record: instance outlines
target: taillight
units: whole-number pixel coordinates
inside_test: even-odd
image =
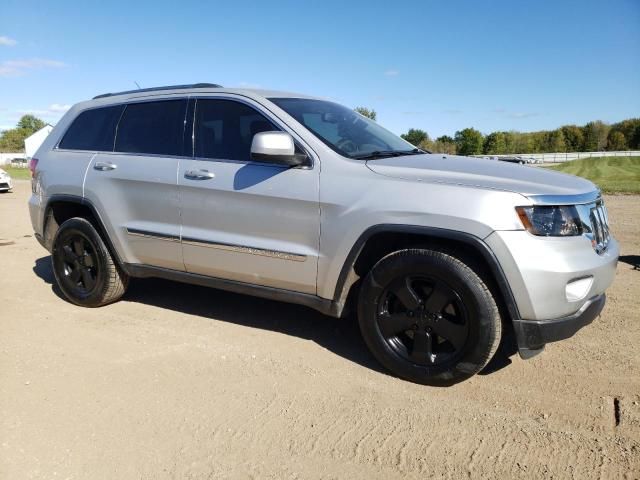
[[[35,158],[31,158],[29,161],[28,166],[31,173],[31,177],[33,178],[35,177],[36,169],[37,165],[39,160]]]

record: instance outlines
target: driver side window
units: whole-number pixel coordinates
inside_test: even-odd
[[[247,161],[251,159],[250,150],[253,137],[256,133],[281,130],[263,115],[248,105],[233,100],[211,99],[198,99],[196,104],[195,125],[195,156],[199,158],[236,160]]]

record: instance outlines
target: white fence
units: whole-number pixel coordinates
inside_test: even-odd
[[[541,161],[544,163],[560,163],[579,159],[597,157],[617,157],[640,156],[640,151],[607,151],[605,152],[581,152],[559,153],[547,153],[525,154],[493,155],[496,157],[521,157],[525,159],[534,159],[538,162]]]

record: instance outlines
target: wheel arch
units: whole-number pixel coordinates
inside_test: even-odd
[[[449,251],[463,260],[476,266],[483,270],[493,284],[492,286],[511,319],[520,319],[517,305],[504,271],[492,250],[482,239],[469,233],[439,228],[409,225],[381,224],[370,227],[362,233],[351,249],[340,272],[334,293],[333,306],[335,316],[341,316],[345,313],[359,282],[380,259],[391,252],[406,248],[416,247],[439,248]]]
[[[126,271],[126,265],[122,260],[111,240],[108,234],[100,215],[94,205],[87,199],[79,196],[63,194],[55,194],[50,197],[46,204],[44,218],[42,242],[47,250],[51,251],[52,242],[59,227],[63,222],[71,218],[78,217],[84,218],[90,222],[103,240],[119,267]]]

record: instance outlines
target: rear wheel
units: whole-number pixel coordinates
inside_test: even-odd
[[[363,337],[375,357],[387,368],[400,377],[419,383],[434,385],[449,385],[467,379],[482,369],[494,355],[501,338],[501,321],[496,303],[488,287],[474,271],[459,259],[444,252],[424,249],[412,249],[395,252],[381,259],[367,275],[360,292],[358,316]]]
[[[67,299],[75,304],[88,307],[98,307],[117,301],[124,293],[128,284],[128,276],[117,266],[102,239],[90,222],[82,218],[73,218],[64,222],[57,231],[52,246],[52,259],[54,275],[58,285]]]

